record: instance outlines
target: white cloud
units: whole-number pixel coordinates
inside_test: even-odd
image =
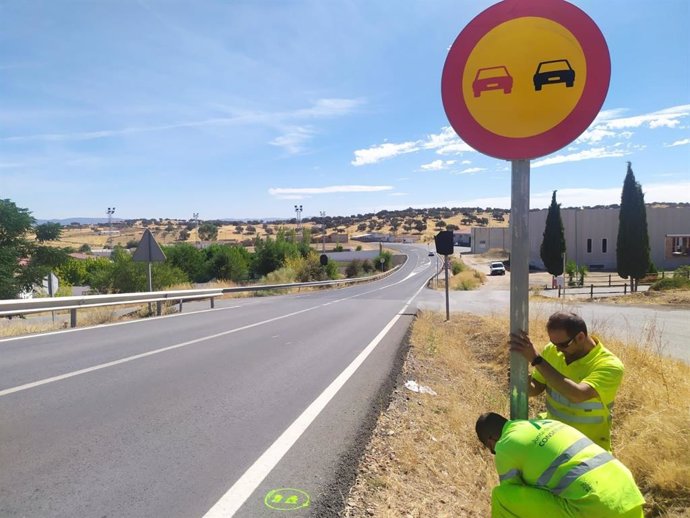
[[[638,128],[645,125],[652,129],[662,127],[675,128],[681,123],[681,119],[690,116],[690,104],[671,107],[656,111],[651,113],[628,117],[620,118],[615,118],[601,122],[600,126],[609,129]]]
[[[133,134],[146,133],[188,128],[218,127],[231,125],[244,126],[265,126],[271,128],[277,128],[282,131],[285,126],[290,127],[290,122],[298,119],[309,118],[318,119],[348,115],[365,101],[358,99],[318,99],[310,107],[281,112],[268,112],[264,111],[248,112],[238,111],[229,116],[205,118],[195,120],[111,129],[83,132],[42,134],[1,137],[0,141],[20,142],[29,141],[81,141],[115,137]],[[280,142],[280,136],[271,143],[285,148]]]
[[[674,147],[686,145],[690,144],[690,138],[687,138],[679,140],[673,142],[673,143],[665,145],[665,147]]]
[[[304,150],[305,145],[313,136],[315,132],[311,128],[305,127],[293,127],[288,129],[287,133],[272,140],[269,144],[282,148],[290,154],[297,154]]]
[[[444,161],[439,159],[440,160],[435,160],[428,164],[424,164],[419,167],[423,170],[441,170],[448,169],[448,167],[456,163],[456,160],[448,160]]]
[[[471,168],[467,168],[459,172],[458,174],[472,174],[484,171],[486,170],[486,168],[478,167],[473,167]]]
[[[469,160],[463,160],[462,159],[461,164],[466,165],[473,163]]]
[[[278,197],[293,196],[315,195],[322,194],[345,193],[379,192],[393,190],[393,187],[385,185],[379,186],[353,185],[340,185],[338,186],[333,186],[310,188],[270,188],[268,191],[270,195]]]
[[[357,166],[371,164],[403,154],[412,153],[424,150],[435,150],[437,154],[443,155],[450,154],[458,154],[466,152],[474,152],[475,150],[461,140],[450,126],[443,127],[440,134],[430,134],[424,139],[413,141],[404,142],[399,144],[390,143],[386,143],[364,149],[354,151],[355,158],[350,164]]]
[[[561,154],[554,156],[550,156],[546,158],[538,160],[532,163],[530,167],[535,168],[562,163],[598,158],[617,157],[627,156],[633,151],[617,148],[598,147],[569,154]]]
[[[374,146],[367,149],[357,150],[354,153],[356,158],[351,163],[355,166],[359,166],[376,163],[383,160],[402,154],[410,153],[418,151],[419,149],[415,142],[405,142],[400,144],[386,143],[378,146]]]

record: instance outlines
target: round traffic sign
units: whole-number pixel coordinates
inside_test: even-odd
[[[445,110],[452,127],[465,142],[482,153],[501,159],[531,159],[551,153],[565,146],[579,136],[595,118],[605,100],[610,78],[610,59],[607,45],[599,28],[583,11],[564,0],[504,0],[482,12],[465,27],[451,47],[445,63],[442,79],[442,97]]]

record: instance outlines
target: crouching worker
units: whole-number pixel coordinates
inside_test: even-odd
[[[480,441],[495,455],[495,462],[500,482],[492,491],[492,518],[514,517],[583,518],[642,518],[644,500],[629,470],[609,453],[577,430],[561,422],[553,420],[508,420],[497,413],[487,413],[480,416],[476,424],[476,432]]]

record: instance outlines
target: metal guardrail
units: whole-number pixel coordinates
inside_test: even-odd
[[[181,290],[101,295],[77,296],[50,298],[5,300],[0,300],[0,316],[20,315],[62,310],[69,310],[71,314],[70,321],[70,327],[77,327],[77,310],[81,309],[116,305],[156,303],[156,314],[161,315],[163,302],[179,302],[181,311],[183,301],[209,299],[213,309],[215,298],[230,293],[262,291],[314,287],[328,287],[374,281],[386,277],[399,269],[399,265],[386,272],[368,277],[327,281],[315,281],[300,283],[244,286],[225,288]]]

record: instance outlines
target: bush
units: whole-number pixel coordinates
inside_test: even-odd
[[[681,278],[690,279],[690,265],[685,265],[677,268],[673,273],[673,277],[676,278]]]
[[[362,262],[357,259],[353,259],[348,265],[345,270],[345,275],[346,273],[347,278],[353,278],[361,276],[363,269]]]
[[[369,273],[373,272],[375,268],[371,261],[369,259],[365,259],[362,263],[362,268],[365,273]]]
[[[462,261],[458,261],[452,258],[451,263],[451,270],[453,275],[457,275],[463,271],[464,271],[468,268],[466,266]]]
[[[649,289],[652,290],[659,291],[675,289],[681,289],[686,290],[690,289],[690,279],[687,279],[681,276],[676,277],[675,275],[671,278],[668,277],[658,280],[651,285]]]
[[[84,253],[91,253],[91,247],[87,244],[83,244],[78,250],[79,252]]]

